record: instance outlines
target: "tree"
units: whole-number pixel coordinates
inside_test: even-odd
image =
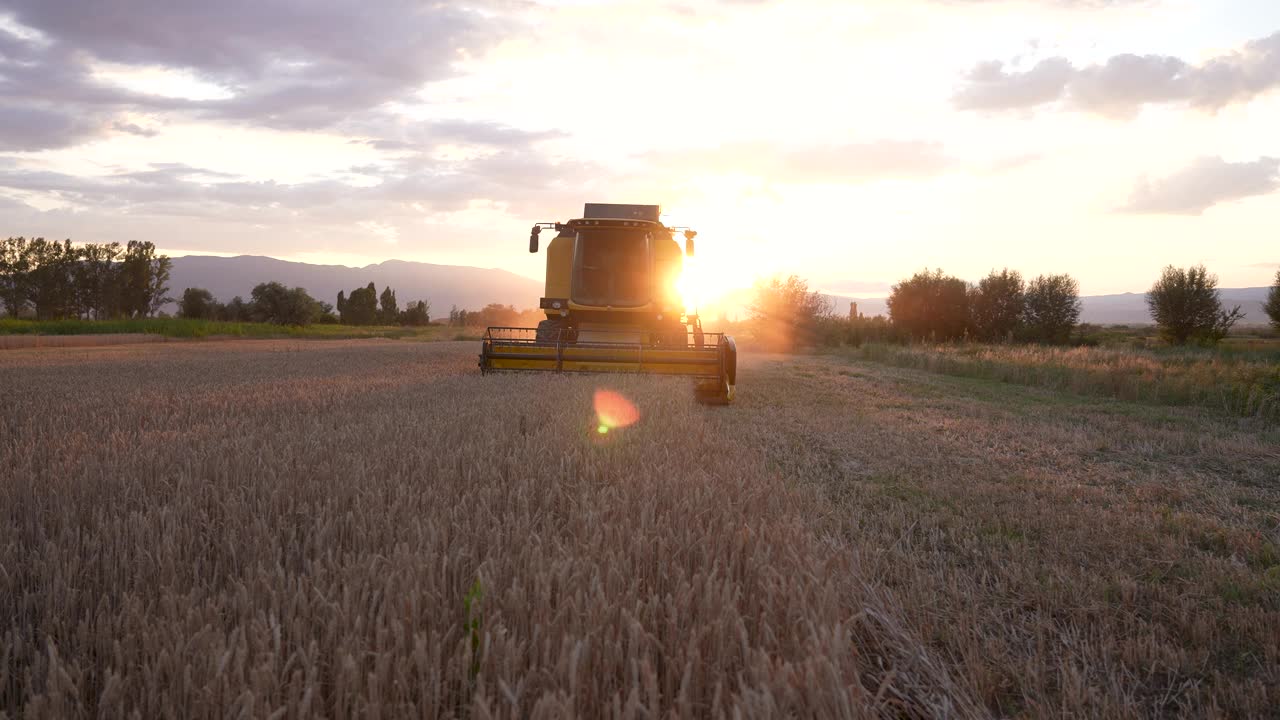
[[[371,325],[377,323],[377,296],[375,286],[371,283],[366,287],[353,290],[347,298],[341,311],[341,320],[344,324],[357,325]]]
[[[1280,332],[1280,272],[1278,270],[1273,284],[1269,291],[1268,296],[1263,308],[1270,319],[1271,323],[1276,330]]]
[[[424,326],[430,324],[429,305],[426,301],[419,301],[416,303],[410,303],[405,311],[400,314],[400,324],[407,326]]]
[[[945,275],[941,269],[930,272],[926,269],[906,280],[894,285],[887,301],[890,321],[899,330],[916,339],[949,340],[962,338],[968,330],[968,286],[962,279]]]
[[[154,314],[159,308],[174,299],[167,296],[171,262],[167,256],[157,255],[155,245],[150,242],[131,241],[127,244],[119,270],[120,278],[121,307],[125,314],[132,317],[145,317]]]
[[[340,290],[337,297],[336,304],[336,309],[339,315],[345,312],[346,299],[344,291]]]
[[[1079,320],[1081,308],[1077,281],[1068,274],[1040,275],[1029,283],[1025,292],[1023,322],[1027,339],[1048,343],[1066,343]]]
[[[28,306],[30,298],[30,256],[29,243],[25,237],[6,238],[0,245],[0,301],[4,304],[6,313],[13,318],[17,318]]]
[[[1224,310],[1217,291],[1217,276],[1209,273],[1202,264],[1183,270],[1170,265],[1166,267],[1146,295],[1146,303],[1163,339],[1174,345],[1184,345],[1191,341],[1206,344],[1215,344],[1225,336],[1236,322],[1244,316],[1238,305],[1229,311]]]
[[[314,318],[314,322],[324,324],[339,324],[340,320],[336,314],[334,306],[326,302],[321,301],[317,301],[318,315]]]
[[[788,350],[815,342],[818,320],[831,314],[832,302],[818,291],[810,291],[807,282],[794,274],[784,279],[776,276],[767,282],[757,282],[754,289],[754,297],[750,309],[756,335],[766,346],[781,350]]]
[[[73,273],[79,254],[68,239],[62,242],[36,238],[28,244],[30,295],[38,319],[60,319],[76,315],[76,292]]]
[[[92,317],[98,319],[106,319],[118,316],[121,312],[120,301],[119,262],[122,252],[120,244],[115,242],[107,244],[88,243],[80,247],[79,259],[72,271],[76,292],[77,313],[82,317]]]
[[[251,291],[252,318],[259,322],[268,322],[278,324],[307,325],[314,321],[321,313],[320,304],[301,287],[288,288],[277,282],[260,283]]]
[[[991,341],[1008,340],[1021,325],[1025,304],[1025,284],[1019,272],[1006,269],[997,272],[993,270],[972,289],[969,295],[969,306],[971,323],[976,335],[983,340]]]
[[[179,303],[179,317],[193,319],[215,319],[219,313],[218,304],[209,290],[201,288],[186,288]]]
[[[252,309],[250,305],[244,301],[241,296],[235,296],[231,301],[219,307],[218,319],[229,322],[248,322],[252,321]]]
[[[380,301],[379,320],[384,324],[390,325],[397,323],[399,314],[395,292],[389,285],[383,291],[380,297]]]

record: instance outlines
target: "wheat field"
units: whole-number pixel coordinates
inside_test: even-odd
[[[702,408],[684,379],[478,374],[475,343],[282,340],[5,351],[0,359],[0,717],[894,717],[1268,715],[1280,705],[1280,439],[1275,430],[1192,408],[1151,408],[829,358],[746,358],[735,407]],[[603,387],[631,399],[641,414],[637,424],[601,435],[591,399]]]

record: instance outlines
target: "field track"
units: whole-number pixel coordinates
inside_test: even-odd
[[[1195,409],[1139,406],[828,358],[745,358],[737,406],[701,408],[685,379],[478,374],[475,343],[364,341],[242,341],[6,351],[0,357],[0,513],[0,714],[14,717],[224,715],[618,716],[892,716],[1266,714],[1280,707],[1280,444],[1277,430]],[[601,386],[630,397],[642,415],[637,425],[600,435],[590,400]]]
[[[169,338],[159,335],[140,333],[122,333],[118,334],[54,335],[0,335],[0,350],[35,348],[61,348],[110,346],[155,343],[168,341]]]

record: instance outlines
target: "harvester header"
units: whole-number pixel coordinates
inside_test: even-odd
[[[706,402],[725,403],[732,401],[736,379],[736,345],[730,336],[704,332],[697,312],[688,313],[675,285],[683,269],[684,256],[693,256],[695,230],[664,226],[659,205],[587,203],[581,218],[534,224],[530,236],[529,252],[538,253],[542,230],[554,230],[556,234],[547,247],[546,284],[539,306],[547,316],[536,328],[488,327],[481,345],[480,366],[483,372],[509,370],[568,372],[621,372],[684,375],[698,379],[697,396]],[[685,240],[683,251],[672,235],[681,231]]]

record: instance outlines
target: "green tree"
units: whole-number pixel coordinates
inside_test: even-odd
[[[1272,326],[1278,331],[1280,331],[1280,271],[1277,272],[1274,282],[1268,293],[1267,299],[1263,307],[1264,311],[1270,319]]]
[[[968,286],[962,279],[945,275],[941,269],[930,272],[927,268],[909,278],[894,285],[887,301],[890,321],[898,330],[915,339],[950,340],[962,338],[968,330]]]
[[[1072,331],[1078,323],[1081,311],[1081,302],[1079,298],[1078,282],[1068,274],[1040,275],[1028,284],[1025,294],[1023,320],[1026,338],[1039,342],[1060,344],[1068,342]]]
[[[60,319],[76,315],[76,291],[73,273],[79,257],[78,249],[72,246],[70,240],[59,242],[36,238],[29,243],[30,269],[28,275],[30,280],[31,298],[38,319]]]
[[[218,308],[218,319],[223,321],[232,322],[248,322],[252,321],[252,308],[249,304],[245,302],[241,296],[235,296],[232,300]]]
[[[119,260],[123,251],[119,243],[99,244],[88,243],[80,247],[79,260],[73,270],[73,279],[76,289],[77,309],[79,316],[100,319],[116,318],[121,312],[120,303]]]
[[[976,335],[983,340],[992,341],[1006,340],[1012,337],[1021,324],[1025,305],[1025,283],[1019,272],[1005,269],[998,272],[993,270],[969,291],[969,304],[971,323]]]
[[[424,326],[430,324],[429,305],[426,301],[419,301],[416,303],[410,303],[406,309],[401,313],[400,324],[407,326]]]
[[[346,299],[344,291],[340,290],[337,296],[336,305],[337,314],[338,313],[340,317],[345,311]]]
[[[795,275],[785,278],[775,277],[766,282],[757,282],[754,289],[754,297],[750,307],[752,324],[756,337],[768,347],[779,350],[791,350],[797,347],[811,344],[816,341],[818,325],[821,319],[830,315],[832,311],[832,302],[819,292],[810,290],[807,281]]]
[[[345,300],[341,319],[343,323],[353,325],[371,325],[376,323],[378,319],[377,296],[375,286],[371,283],[366,287],[353,290]]]
[[[255,286],[251,293],[252,316],[254,321],[293,325],[309,325],[323,312],[320,303],[313,298],[301,287],[289,288],[277,282],[267,282]]]
[[[168,283],[172,264],[168,256],[158,255],[152,242],[130,241],[127,245],[119,268],[121,307],[124,313],[131,317],[146,317],[154,314],[161,307],[174,299],[168,296]]]
[[[10,238],[0,243],[0,300],[4,305],[5,311],[11,318],[16,318],[28,308],[31,294],[31,283],[30,272],[31,268],[30,243],[25,237]]]
[[[202,288],[187,288],[179,302],[179,317],[194,319],[215,319],[219,313],[218,304],[210,291]]]
[[[1217,289],[1218,278],[1201,265],[1181,269],[1170,265],[1166,267],[1146,295],[1146,303],[1163,339],[1174,345],[1183,345],[1193,341],[1204,344],[1215,344],[1223,338],[1234,324],[1244,316],[1239,305],[1228,311],[1223,309]]]
[[[399,317],[399,313],[396,296],[394,290],[388,285],[381,294],[380,299],[379,321],[385,324],[390,325],[397,324]]]

